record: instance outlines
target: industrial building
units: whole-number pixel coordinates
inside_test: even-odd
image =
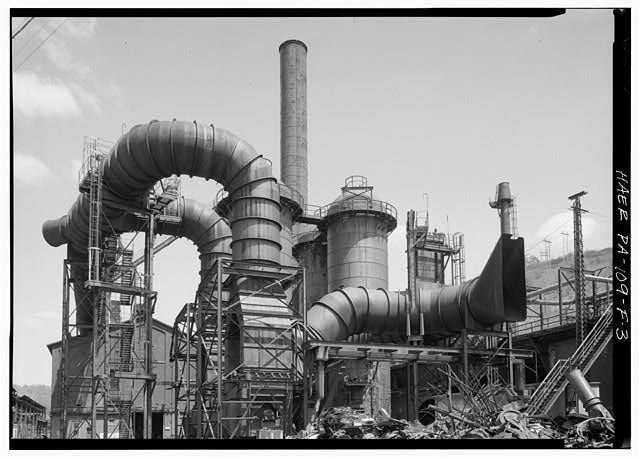
[[[67,360],[81,364],[71,366],[67,374],[66,391],[65,434],[66,438],[91,438],[92,425],[82,422],[83,417],[91,413],[91,336],[72,336],[68,343]],[[152,394],[151,438],[172,438],[175,406],[171,389],[173,378],[173,367],[169,361],[173,327],[153,318],[152,341],[154,374],[156,375],[156,387]],[[113,405],[108,416],[108,438],[143,438],[143,406],[140,398],[132,395],[140,390],[141,385],[118,379],[114,370],[109,402]],[[62,341],[47,345],[52,357],[52,370],[51,430],[56,438],[62,430],[62,383],[61,379],[62,349]],[[113,351],[120,362],[132,363],[131,355],[142,354],[143,348],[141,340],[118,336],[119,347]],[[101,412],[96,419],[97,436],[102,437],[104,430],[104,417]],[[130,418],[130,428],[119,417]]]
[[[432,423],[437,415],[461,416],[478,408],[464,405],[470,397],[486,392],[498,409],[518,398],[526,402],[523,413],[532,416],[565,412],[573,399],[575,409],[610,418],[610,387],[604,379],[608,367],[606,350],[611,340],[610,277],[586,272],[579,256],[567,282],[533,288],[526,286],[524,241],[518,234],[514,199],[509,182],[501,182],[488,209],[498,209],[494,246],[479,277],[466,280],[464,234],[433,231],[427,217],[407,209],[407,266],[388,266],[388,236],[397,229],[399,203],[389,203],[366,177],[352,174],[336,185],[337,198],[320,206],[308,203],[307,134],[307,45],[296,39],[280,44],[281,160],[278,180],[269,161],[236,135],[213,125],[182,121],[153,121],[133,127],[114,143],[87,137],[79,177],[80,195],[65,216],[43,223],[43,237],[52,246],[67,245],[67,258],[63,261],[62,340],[49,346],[53,360],[52,436],[63,438],[281,438],[293,435],[332,407],[348,407],[372,418],[382,413],[395,418]],[[194,297],[179,310],[171,327],[153,319],[155,300],[165,286],[153,284],[153,261],[160,251],[180,236],[196,244],[200,260],[199,285]],[[182,195],[179,176],[200,177],[224,185],[212,203],[201,203]],[[388,290],[389,269],[407,269],[408,284],[405,290]],[[145,255],[137,260],[121,235],[131,232],[144,240]],[[575,253],[581,255],[580,196],[573,200],[576,211]],[[588,371],[600,381],[600,400],[584,376]],[[568,283],[576,292],[573,299],[561,298]],[[584,283],[592,282],[592,296],[585,294]],[[540,306],[537,317],[531,314],[533,304]],[[545,299],[550,292],[558,293],[559,298]]]
[[[49,422],[46,407],[26,395],[19,395],[15,389],[11,387],[11,438],[17,439],[44,438],[49,437]]]

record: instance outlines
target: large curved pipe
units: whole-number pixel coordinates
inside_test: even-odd
[[[149,189],[159,180],[174,174],[180,175],[185,174],[214,180],[223,185],[230,195],[232,212],[229,219],[232,235],[233,260],[269,262],[277,265],[280,260],[280,209],[279,188],[271,168],[271,163],[256,153],[250,145],[228,131],[194,122],[174,121],[152,121],[146,125],[137,125],[119,139],[105,160],[103,172],[103,212],[111,226],[126,218],[127,208],[142,206]],[[56,246],[69,243],[82,250],[87,248],[89,212],[88,198],[86,194],[81,194],[66,215],[58,219],[45,222],[43,226],[43,236],[50,245]],[[108,231],[109,225],[104,221],[103,230]]]
[[[201,263],[200,276],[205,276],[217,258],[229,258],[232,252],[231,247],[232,235],[226,220],[217,214],[215,210],[197,201],[182,197],[177,201],[170,202],[165,214],[180,217],[181,221],[178,225],[166,223],[160,220],[156,225],[156,233],[180,237],[186,237],[196,245]]]
[[[450,286],[434,289],[419,288],[416,293],[416,306],[410,310],[406,292],[401,291],[371,290],[363,287],[339,289],[324,296],[313,304],[307,314],[307,323],[326,341],[343,340],[358,333],[371,333],[387,339],[398,339],[406,336],[406,317],[409,312],[412,334],[420,334],[421,315],[426,336],[445,336],[461,330],[465,327],[465,308],[469,311],[469,318],[473,327],[487,327],[503,321],[520,321],[526,319],[526,295],[524,265],[524,244],[522,238],[512,239],[506,234],[499,239],[480,276],[457,286]]]
[[[204,277],[217,258],[229,258],[231,254],[231,233],[227,221],[221,217],[212,209],[197,201],[191,199],[181,198],[170,203],[165,210],[165,215],[180,217],[180,223],[171,223],[164,220],[159,220],[156,225],[156,233],[188,238],[195,244],[200,255],[200,276]],[[87,250],[76,250],[74,245],[68,244],[68,258],[71,263],[71,276],[74,281],[74,291],[76,303],[76,322],[83,327],[92,324],[92,297],[90,291],[84,287],[84,283],[87,279]],[[129,213],[129,217],[120,220],[112,229],[117,233],[123,233],[140,229],[140,222]],[[82,334],[86,333],[85,328],[81,327]]]

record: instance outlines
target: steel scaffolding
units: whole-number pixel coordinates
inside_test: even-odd
[[[151,398],[155,384],[152,357],[152,317],[157,294],[152,290],[155,218],[176,194],[174,185],[171,192],[159,196],[152,190],[146,209],[128,209],[139,219],[138,232],[125,246],[102,211],[102,174],[105,158],[110,144],[102,139],[85,138],[82,163],[79,175],[79,187],[89,198],[88,261],[65,260],[63,266],[62,325],[61,358],[59,371],[60,423],[59,434],[61,438],[75,438],[82,437],[80,428],[86,425],[91,438],[128,438],[134,436],[132,408],[140,396],[143,400],[143,437],[151,437]],[[80,304],[88,299],[91,305],[91,324],[78,324],[73,321],[75,309],[70,310],[70,292],[74,287],[86,293]],[[87,342],[88,356],[77,364],[73,374],[69,373],[70,352],[73,342],[82,347],[84,339],[91,339]],[[133,242],[140,231],[145,233],[145,248],[143,257],[133,261]],[[87,264],[87,280],[72,278],[73,263]],[[140,275],[135,267],[144,262],[144,275]],[[81,337],[81,328],[91,330],[86,338]],[[163,242],[161,248],[165,247],[175,240],[171,238]],[[99,416],[102,422],[102,433],[97,432]],[[83,354],[81,349],[74,353],[74,359]]]
[[[328,368],[343,360],[354,360],[372,362],[388,362],[406,369],[407,419],[419,419],[419,391],[433,384],[424,378],[420,379],[421,370],[449,368],[449,373],[444,377],[449,389],[452,384],[464,390],[480,390],[486,387],[512,383],[513,377],[510,363],[515,359],[525,359],[533,357],[531,351],[512,348],[509,332],[467,330],[442,345],[374,343],[330,342],[314,339],[304,342],[305,358],[305,398],[309,396],[315,400],[316,411],[322,408],[322,401],[325,397],[325,373]],[[305,422],[309,421],[309,405],[305,402]],[[494,340],[480,339],[472,339],[480,337],[484,338],[489,337]],[[464,373],[460,378],[456,374]],[[447,392],[439,388],[439,392]]]
[[[176,437],[189,438],[230,438],[262,435],[252,427],[259,419],[257,412],[263,407],[272,407],[275,413],[277,429],[287,435],[293,431],[293,419],[300,414],[294,411],[294,401],[302,392],[304,325],[297,312],[299,301],[304,311],[304,270],[296,267],[258,265],[219,258],[202,278],[194,303],[186,303],[175,319],[170,358],[174,364],[174,398],[176,405]],[[276,310],[273,306],[253,308],[250,322],[243,309],[248,302],[259,303],[264,301],[272,302],[281,307]],[[234,353],[252,356],[260,354],[267,359],[258,363],[237,357]],[[274,318],[286,320],[287,325],[278,325],[271,322]],[[240,280],[245,287],[237,288]]]

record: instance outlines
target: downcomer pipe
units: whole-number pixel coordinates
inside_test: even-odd
[[[166,209],[166,215],[181,217],[180,224],[170,223],[161,220],[156,223],[156,233],[188,238],[195,244],[199,253],[201,266],[200,271],[201,278],[206,275],[208,270],[218,258],[231,258],[231,233],[227,221],[221,217],[213,210],[198,201],[181,197],[179,200],[171,202]],[[87,249],[77,250],[75,245],[69,244],[68,249],[68,258],[71,262],[71,277],[75,280],[74,291],[76,303],[76,323],[83,325],[89,325],[92,321],[92,298],[89,290],[85,288],[84,283],[87,279]],[[113,229],[117,234],[141,229],[141,223],[130,213],[126,218],[121,220]],[[81,333],[85,335],[86,331],[81,327]]]
[[[228,131],[194,122],[176,121],[152,121],[146,125],[137,125],[119,139],[105,160],[103,174],[103,211],[112,226],[126,215],[126,208],[141,206],[148,191],[158,180],[175,174],[180,175],[185,174],[214,180],[223,185],[230,195],[232,212],[229,219],[232,235],[233,260],[266,262],[276,264],[280,263],[280,215],[279,188],[271,169],[271,163],[256,153],[250,145]],[[81,194],[65,217],[45,222],[43,226],[43,234],[46,241],[53,246],[69,243],[82,250],[87,247],[89,212],[88,198],[86,194]],[[104,229],[109,230],[106,221]]]
[[[186,238],[192,241],[199,253],[201,267],[199,274],[203,279],[218,258],[231,258],[231,244],[232,238],[228,223],[212,209],[195,200],[180,197],[178,201],[173,201],[167,206],[166,214],[181,217],[181,223],[177,225],[158,221],[156,225],[156,233]]]
[[[526,295],[524,265],[524,243],[522,238],[512,239],[508,236],[502,236],[498,241],[480,276],[460,285],[431,289],[418,289],[416,293],[416,307],[408,311],[408,301],[406,292],[367,289],[363,287],[339,289],[324,296],[313,304],[307,314],[307,323],[326,341],[339,341],[360,333],[370,333],[393,340],[403,339],[406,335],[406,316],[409,311],[412,334],[419,334],[422,314],[426,336],[445,336],[460,331],[465,325],[465,307],[469,312],[471,322],[474,327],[485,327],[504,321],[520,321],[526,319]]]
[[[137,125],[121,137],[106,158],[103,168],[103,213],[109,221],[102,221],[102,231],[128,232],[136,225],[127,209],[144,209],[144,201],[149,189],[160,179],[176,174],[184,174],[215,180],[224,185],[229,193],[232,205],[230,220],[232,239],[231,246],[234,260],[257,261],[278,264],[280,260],[280,209],[278,184],[271,171],[271,163],[257,154],[250,145],[226,130],[184,121],[152,121],[146,125]],[[77,199],[67,214],[56,220],[45,221],[42,229],[45,240],[52,246],[68,244],[68,258],[72,262],[71,273],[76,282],[77,324],[87,327],[91,322],[91,299],[84,286],[88,239],[89,201],[87,194],[83,193]],[[198,221],[205,222],[204,210],[198,214],[197,204],[184,201],[184,206],[176,211],[184,212],[183,230],[186,237],[195,236],[189,221],[199,215]],[[201,260],[206,263],[212,262],[213,256],[204,256],[201,250]],[[201,243],[206,254],[208,239],[202,238]],[[215,213],[207,215],[218,222],[219,218]]]

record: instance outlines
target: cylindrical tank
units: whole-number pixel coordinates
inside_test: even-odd
[[[326,240],[320,232],[314,231],[300,234],[297,239],[297,243],[293,249],[293,253],[300,267],[305,268],[306,290],[306,304],[308,309],[314,301],[324,296],[327,292],[327,245]]]
[[[281,138],[281,181],[298,192],[306,204],[308,196],[308,187],[307,178],[308,174],[307,157],[307,85],[306,68],[307,48],[305,44],[298,40],[287,40],[280,45],[279,50],[280,54]]]
[[[365,177],[359,176],[351,176],[346,179],[342,192],[326,209],[327,229],[327,271],[328,291],[343,287],[388,288],[388,234],[397,226],[397,214],[394,206],[373,196],[373,187],[369,186]]]
[[[295,240],[295,236],[293,228],[295,220],[299,217],[302,212],[302,199],[300,194],[290,187],[282,183],[279,183],[280,197],[280,223],[282,227],[280,233],[280,243],[281,247],[280,258],[280,264],[287,266],[298,266],[297,260],[293,257],[292,250]],[[229,195],[224,189],[220,189],[216,196],[213,205],[217,213],[227,219],[231,213],[231,201]]]
[[[298,242],[294,248],[293,253],[297,260],[301,268],[305,268],[306,292],[307,308],[310,308],[312,303],[323,296],[327,294],[327,244],[326,240],[320,232],[309,232],[298,235]]]
[[[293,246],[295,241],[295,237],[293,228],[295,220],[301,215],[303,202],[300,194],[292,188],[280,182],[280,200],[281,204],[280,219],[282,227],[280,237],[280,242],[282,247],[281,252],[281,264],[285,266],[298,266],[298,262],[293,255]]]

